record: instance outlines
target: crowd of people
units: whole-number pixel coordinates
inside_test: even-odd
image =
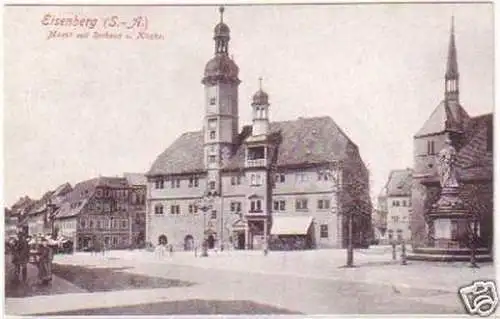
[[[34,264],[37,268],[38,272],[38,284],[43,285],[48,285],[52,280],[52,263],[54,252],[54,247],[49,246],[49,239],[43,236],[29,236],[22,232],[18,232],[17,236],[11,238],[7,244],[6,249],[12,258],[11,260],[14,267],[14,282],[19,283],[27,283],[28,267],[28,263]]]

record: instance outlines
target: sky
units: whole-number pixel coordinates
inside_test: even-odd
[[[146,172],[158,155],[185,131],[196,131],[202,128],[204,93],[201,81],[205,64],[214,55],[213,28],[219,20],[218,8],[212,6],[76,7],[5,7],[4,22],[4,204],[8,207],[25,194],[34,199],[66,182],[74,183],[98,176],[118,176],[126,172]],[[390,170],[412,167],[413,137],[444,96],[444,76],[451,20],[454,15],[460,77],[460,102],[471,116],[492,112],[494,107],[493,86],[494,52],[493,8],[491,4],[345,4],[341,5],[274,5],[226,6],[224,20],[231,29],[230,53],[240,68],[239,108],[240,126],[251,123],[251,97],[258,89],[258,78],[263,76],[263,87],[270,97],[270,116],[272,121],[292,120],[299,117],[330,116],[359,148],[362,157],[370,172],[371,195],[374,199],[385,184]],[[113,15],[131,25],[135,17],[147,17],[147,32],[159,35],[157,40],[93,38],[93,32],[119,32],[136,36],[136,28],[104,29],[102,22]],[[47,14],[57,17],[93,18],[99,21],[93,31],[81,27],[45,25],[41,22]],[[50,31],[73,32],[72,37],[47,39]],[[75,35],[90,31],[90,38],[79,39]]]

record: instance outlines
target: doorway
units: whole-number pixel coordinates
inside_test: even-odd
[[[213,235],[209,235],[211,236],[208,236],[207,243],[208,245],[208,249],[214,249],[215,245],[215,239]]]
[[[190,251],[194,249],[194,239],[192,235],[186,235],[184,239],[184,250],[186,251]]]
[[[239,232],[237,236],[237,244],[236,248],[242,250],[246,249],[245,248],[245,233],[243,232]]]

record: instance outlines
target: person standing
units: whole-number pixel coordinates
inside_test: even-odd
[[[38,278],[41,284],[46,284],[52,280],[51,266],[52,260],[53,255],[51,247],[48,246],[48,242],[46,238],[42,238],[41,244],[38,249],[37,260],[38,258]]]
[[[29,260],[29,246],[25,236],[22,232],[18,234],[18,239],[14,248],[13,261],[15,268],[15,277],[16,281],[19,281],[21,275],[23,283],[27,281],[27,264]]]

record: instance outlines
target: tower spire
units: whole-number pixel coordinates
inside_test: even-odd
[[[220,16],[220,23],[223,23],[223,17],[224,11],[224,9],[225,11],[224,6],[220,6],[219,8]]]
[[[259,82],[259,89],[262,90],[262,82],[263,78],[261,77],[258,78]]]
[[[459,93],[459,77],[455,37],[454,17],[452,15],[451,22],[450,38],[449,42],[448,51],[447,64],[445,76],[445,101],[458,101]]]

